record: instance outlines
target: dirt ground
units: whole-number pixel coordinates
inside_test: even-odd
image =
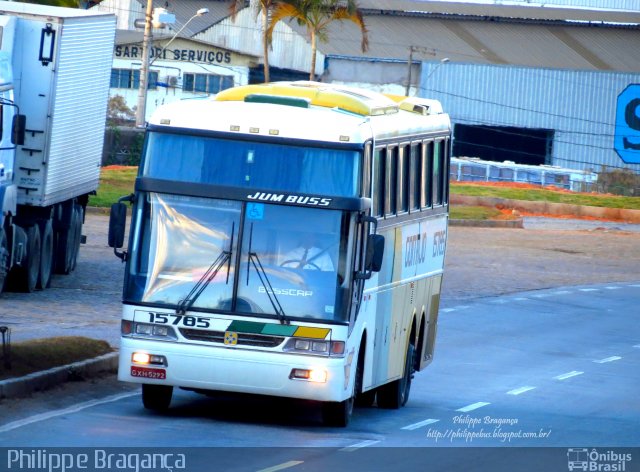
[[[597,229],[589,231],[479,228],[450,226],[443,287],[443,304],[459,299],[480,297],[555,287],[620,282],[640,282],[640,233]]]

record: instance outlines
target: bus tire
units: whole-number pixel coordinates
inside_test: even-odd
[[[40,270],[37,284],[37,288],[42,289],[48,288],[50,286],[52,271],[53,273],[53,262],[54,236],[52,223],[51,219],[40,221],[39,225],[41,233],[41,247]]]
[[[398,409],[406,404],[408,400],[410,391],[411,383],[414,371],[414,360],[415,348],[411,342],[407,349],[407,355],[405,361],[405,365],[403,377],[379,388],[377,394],[377,400],[379,408],[392,409]]]
[[[353,396],[348,399],[341,402],[324,402],[322,405],[322,414],[323,422],[326,426],[345,427],[348,425],[352,415],[354,406],[354,398]]]
[[[362,392],[363,383],[364,363],[364,355],[362,350],[361,352],[358,361],[356,373],[356,381],[355,390],[356,394],[355,401],[355,406],[362,407],[371,407],[375,400],[376,394],[376,390],[374,389],[364,392]]]
[[[162,412],[168,410],[171,402],[173,390],[173,386],[160,385],[142,384],[142,401],[145,408],[153,411]]]

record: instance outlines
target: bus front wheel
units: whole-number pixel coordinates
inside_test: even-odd
[[[323,423],[328,426],[345,427],[348,425],[352,415],[354,406],[354,396],[342,402],[326,402],[322,404],[322,413]]]
[[[145,408],[151,410],[160,412],[168,410],[172,398],[173,388],[172,386],[160,385],[142,384],[142,401]]]
[[[379,388],[377,394],[377,401],[379,407],[387,409],[397,409],[406,404],[408,400],[410,391],[411,383],[414,372],[414,357],[415,349],[413,344],[409,344],[406,357],[403,377]]]

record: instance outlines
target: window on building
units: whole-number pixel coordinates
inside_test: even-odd
[[[215,94],[223,90],[233,87],[234,83],[234,79],[233,76],[220,75],[216,74],[197,74],[185,73],[183,81],[183,91]]]
[[[140,70],[124,69],[117,69],[115,68],[111,70],[111,77],[110,88],[139,89]],[[151,90],[157,89],[158,76],[158,72],[154,71],[149,71],[149,82],[147,88]]]

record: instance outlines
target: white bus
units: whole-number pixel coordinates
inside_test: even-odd
[[[243,86],[227,90],[213,98],[172,103],[159,109],[149,122],[135,192],[112,207],[109,242],[116,254],[126,260],[119,369],[119,380],[141,383],[143,406],[156,410],[168,409],[174,386],[199,392],[220,391],[270,395],[320,401],[325,424],[346,426],[356,403],[394,409],[406,404],[413,374],[428,365],[433,355],[447,233],[450,120],[437,101],[389,96],[313,82],[295,82]],[[122,253],[126,212],[125,200],[133,205],[128,250]]]

